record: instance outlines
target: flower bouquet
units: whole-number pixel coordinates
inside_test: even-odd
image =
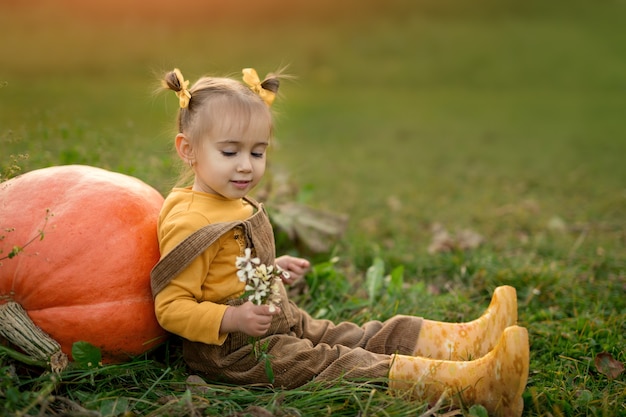
[[[240,281],[245,283],[245,292],[244,296],[250,301],[257,305],[269,305],[270,312],[274,312],[281,301],[280,292],[280,283],[281,277],[289,278],[289,273],[283,270],[277,265],[266,265],[262,263],[258,257],[252,257],[252,252],[250,248],[246,248],[242,257],[237,257],[235,264],[238,270],[237,275]],[[258,338],[253,338],[251,342],[253,346],[253,353],[257,359],[265,361],[265,371],[271,383],[274,381],[274,375],[270,361],[271,357],[267,352],[268,345],[260,346],[260,342]]]
[[[289,276],[288,272],[284,271],[277,265],[266,265],[261,263],[258,257],[251,258],[251,248],[246,248],[244,252],[244,256],[236,258],[237,275],[240,281],[246,283],[245,290],[248,295],[246,299],[258,305],[266,304],[270,306],[270,312],[274,312],[281,300],[280,295],[280,283],[281,277],[288,278]]]

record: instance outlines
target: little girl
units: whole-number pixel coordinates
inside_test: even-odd
[[[282,282],[289,284],[303,277],[311,265],[307,260],[290,256],[275,257],[273,233],[265,209],[248,195],[263,177],[273,126],[270,108],[280,84],[274,75],[261,82],[253,69],[243,70],[245,84],[230,78],[202,77],[191,88],[177,68],[164,77],[164,86],[177,94],[180,106],[175,144],[178,155],[193,173],[193,184],[186,188],[174,188],[165,201],[158,221],[158,236],[162,258],[151,274],[156,316],[163,328],[182,337],[184,358],[190,368],[211,378],[239,384],[270,384],[288,389],[300,386],[312,380],[323,381],[338,379],[385,379],[391,392],[418,400],[435,402],[445,394],[457,405],[483,404],[493,416],[520,416],[523,408],[522,395],[529,371],[529,349],[527,330],[517,325],[517,300],[514,287],[497,287],[487,311],[479,318],[467,323],[443,323],[410,316],[398,315],[384,322],[372,321],[360,326],[349,322],[336,323],[314,319],[288,299],[282,283],[278,286],[281,301],[276,305],[261,305],[242,299],[246,284],[238,278],[237,258],[255,256],[260,263],[282,268]],[[274,378],[271,382],[264,364],[253,353],[250,337],[258,338],[270,357]]]

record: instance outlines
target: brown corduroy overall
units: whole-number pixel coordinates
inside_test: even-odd
[[[260,346],[266,346],[275,378],[274,386],[294,389],[312,380],[330,380],[342,377],[349,379],[372,379],[383,378],[388,375],[392,354],[413,355],[423,319],[416,317],[398,315],[384,322],[370,321],[361,326],[348,322],[335,324],[330,321],[315,319],[288,300],[286,292],[281,283],[281,314],[274,316],[270,329],[260,340]],[[248,219],[240,222],[218,223],[209,225],[190,236],[159,262],[152,271],[151,280],[153,295],[157,294],[168,282],[185,268],[191,260],[214,242],[219,236],[235,227],[243,229],[247,245],[255,250],[262,263],[274,265],[275,249],[272,227],[262,204],[249,200],[257,209],[256,213]],[[270,383],[265,370],[265,363],[255,357],[250,337],[243,333],[235,332],[229,334],[224,343],[220,346],[184,340],[183,351],[185,361],[194,370],[214,380],[221,380],[238,384],[249,384]],[[227,303],[234,306],[242,304],[245,300],[235,299]]]

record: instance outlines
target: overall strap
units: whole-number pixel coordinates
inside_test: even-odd
[[[243,198],[254,207],[256,212],[251,218],[246,220],[216,223],[207,225],[191,234],[177,245],[154,266],[151,272],[151,290],[154,297],[175,277],[183,271],[192,261],[220,238],[224,234],[235,227],[243,226],[246,237],[246,241],[253,244],[258,238],[253,239],[249,236],[250,232],[250,228],[249,223],[250,219],[257,220],[261,216],[266,215],[262,205],[249,197]],[[260,244],[267,244],[266,239],[261,239]],[[273,252],[273,234],[270,238],[272,244],[271,249]]]
[[[175,277],[181,272],[198,256],[216,241],[225,233],[237,226],[243,223],[240,221],[210,224],[198,230],[190,235],[181,242],[157,263],[153,268],[151,272],[151,287],[153,298]]]

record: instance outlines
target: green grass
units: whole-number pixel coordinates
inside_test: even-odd
[[[471,320],[483,311],[495,286],[509,284],[518,288],[520,324],[530,329],[531,367],[524,416],[626,416],[626,386],[624,373],[612,381],[595,369],[594,358],[603,351],[626,363],[626,163],[626,128],[622,120],[626,101],[626,32],[622,31],[623,2],[507,1],[370,1],[333,3],[329,0],[299,5],[278,1],[249,6],[250,14],[219,9],[212,14],[192,3],[179,9],[193,11],[183,26],[165,12],[142,19],[137,11],[91,14],[76,6],[71,13],[64,7],[4,8],[0,20],[0,128],[0,165],[7,174],[14,155],[23,172],[49,165],[82,163],[135,175],[166,194],[177,174],[171,142],[177,100],[169,95],[153,95],[159,73],[178,65],[191,80],[204,73],[230,74],[250,65],[265,73],[286,64],[298,80],[285,82],[277,103],[277,146],[271,151],[271,173],[285,172],[299,191],[295,197],[315,207],[350,214],[350,226],[332,254],[315,257],[315,269],[307,279],[313,291],[297,299],[311,314],[335,320],[385,319],[399,312],[448,321]],[[389,397],[376,381],[340,382],[327,387],[312,383],[293,392],[212,384],[205,394],[186,388],[187,373],[175,340],[132,363],[89,370],[71,370],[57,379],[0,353],[0,402],[3,414],[144,415],[245,415],[262,415],[257,406],[277,415],[421,415],[428,408]],[[471,229],[483,236],[484,244],[475,250],[431,254],[427,251],[435,222],[452,231]],[[373,295],[363,285],[368,267],[382,259],[387,275],[402,268],[402,291],[384,285]],[[340,260],[335,264],[325,262],[336,254]]]

